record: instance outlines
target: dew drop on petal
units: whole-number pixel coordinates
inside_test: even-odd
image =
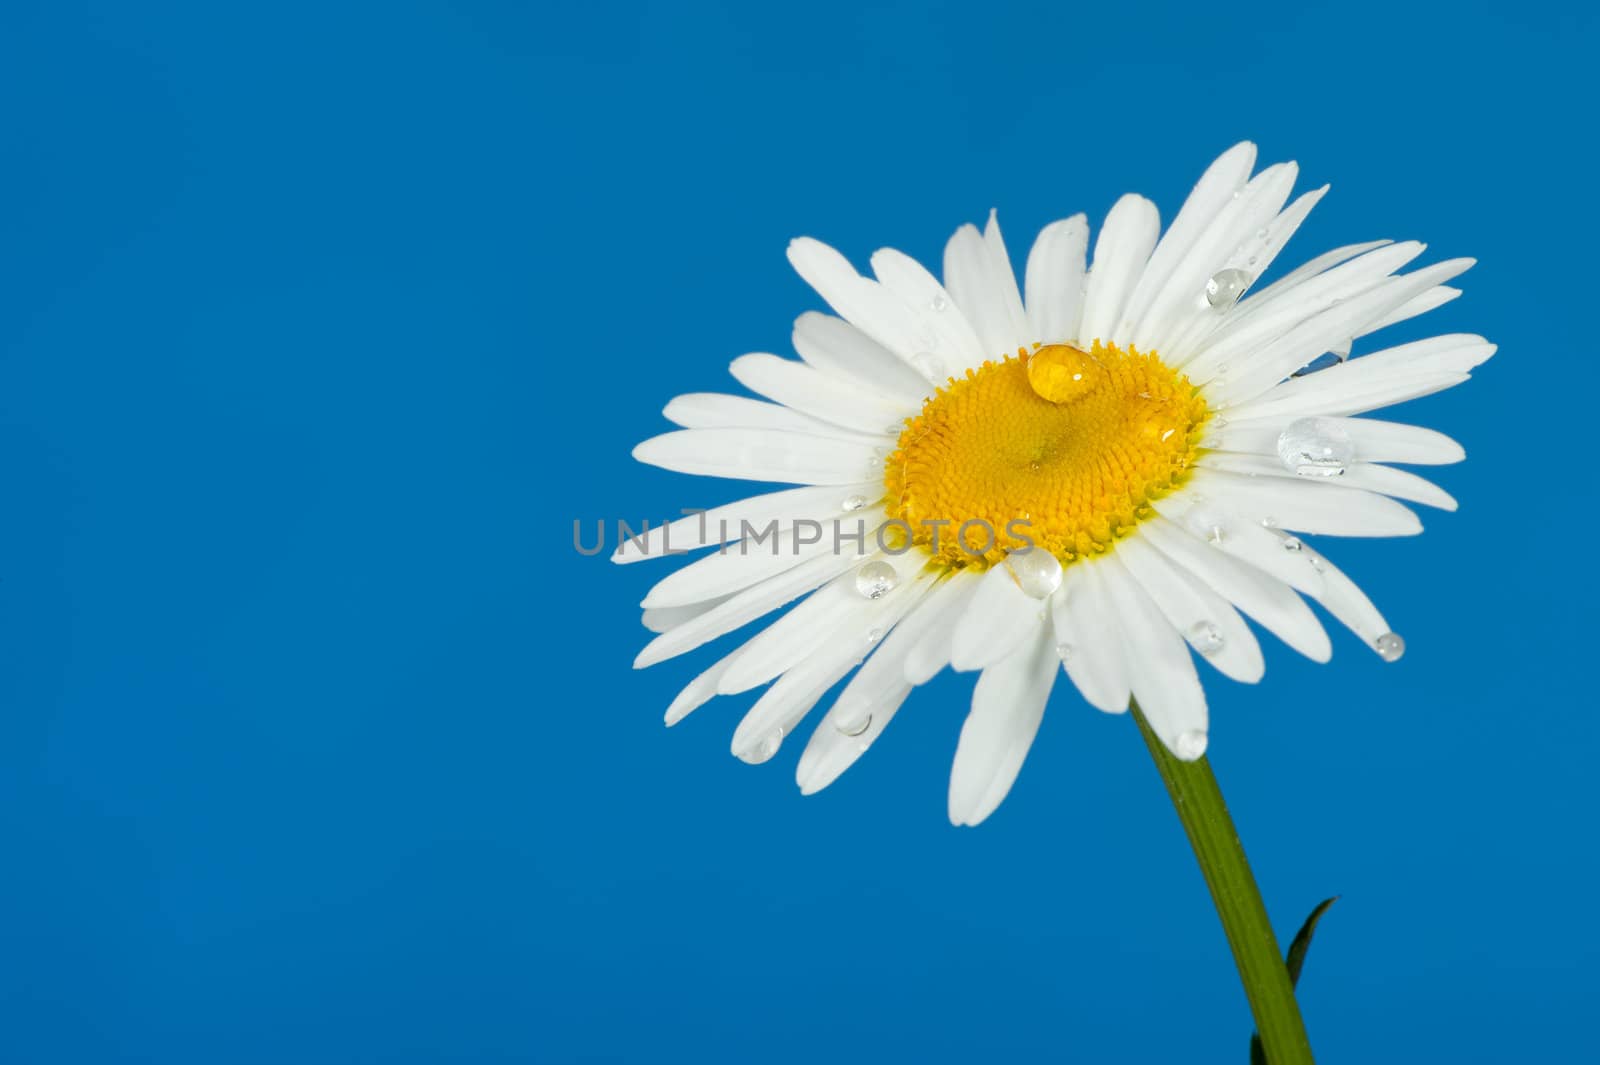
[[[845,511],[856,511],[862,509],[867,505],[868,501],[865,496],[857,494],[848,497],[842,501],[841,508]]]
[[[949,308],[950,301],[946,293],[940,292],[931,300],[930,305],[931,309],[936,312],[942,312]]]
[[[1355,449],[1349,434],[1337,420],[1325,417],[1306,417],[1293,421],[1280,433],[1277,443],[1277,452],[1284,467],[1300,477],[1329,477],[1342,475],[1355,456]]]
[[[866,641],[870,646],[877,643],[884,637],[884,630],[876,627],[869,630],[866,635]]]
[[[1208,280],[1205,287],[1205,300],[1212,308],[1219,311],[1225,311],[1233,307],[1255,278],[1249,272],[1234,268],[1228,268],[1219,271]]]
[[[841,716],[836,714],[834,728],[841,734],[848,737],[858,737],[865,733],[872,723],[872,716],[869,712],[857,711]]]
[[[1056,556],[1041,548],[1033,547],[1012,551],[1006,558],[1004,564],[1013,579],[1025,594],[1034,599],[1046,599],[1062,584],[1063,568]]]
[[[1208,746],[1208,734],[1202,730],[1187,730],[1179,735],[1176,739],[1173,753],[1182,760],[1193,761],[1204,755]]]
[[[1056,645],[1056,650],[1059,657],[1063,662],[1070,660],[1076,653],[1076,649],[1074,645],[1069,642],[1061,642]]]
[[[1190,627],[1186,634],[1188,640],[1202,655],[1210,656],[1220,652],[1224,645],[1224,637],[1219,627],[1211,621],[1201,620]]]
[[[882,560],[874,560],[861,565],[855,573],[855,586],[859,594],[868,599],[880,599],[897,585],[899,578],[898,573],[890,563]]]
[[[1286,551],[1293,552],[1301,552],[1304,547],[1303,541],[1296,537],[1292,536],[1286,536],[1282,542],[1282,546]]]
[[[1401,658],[1405,651],[1405,641],[1399,634],[1392,632],[1381,634],[1374,642],[1374,648],[1382,659],[1386,662],[1394,662]]]

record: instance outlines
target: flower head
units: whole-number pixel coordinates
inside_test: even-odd
[[[1208,713],[1194,658],[1244,683],[1262,677],[1263,655],[1241,612],[1301,653],[1324,662],[1331,643],[1302,596],[1315,600],[1388,661],[1405,646],[1356,584],[1296,535],[1411,536],[1422,526],[1402,500],[1453,510],[1454,500],[1430,482],[1390,465],[1459,462],[1462,448],[1434,430],[1355,416],[1459,384],[1496,349],[1479,336],[1445,335],[1346,359],[1354,341],[1458,296],[1445,283],[1472,264],[1461,258],[1399,274],[1424,246],[1380,241],[1338,248],[1252,290],[1326,188],[1289,200],[1296,165],[1273,165],[1252,177],[1255,146],[1241,143],[1209,167],[1164,235],[1152,203],[1128,194],[1111,209],[1086,266],[1089,228],[1081,215],[1046,226],[1031,247],[1020,291],[997,222],[960,228],[946,246],[943,283],[903,253],[882,249],[865,278],[832,248],[805,237],[790,244],[789,260],[837,314],[803,313],[792,336],[800,361],[753,353],[732,362],[734,378],[767,401],[711,393],[679,396],[664,411],[681,428],[638,445],[637,459],[680,472],[802,485],[695,514],[619,547],[614,560],[627,563],[686,548],[723,547],[665,577],[645,598],[645,623],[659,634],[636,659],[638,668],[684,653],[800,599],[797,605],[695,679],[666,712],[669,725],[712,697],[770,684],[734,732],[734,754],[764,762],[838,681],[856,672],[812,733],[797,774],[807,794],[828,785],[878,738],[913,689],[947,667],[980,673],[955,755],[948,806],[952,822],[978,824],[1004,800],[1032,743],[1060,666],[1090,705],[1118,714],[1136,697],[1156,734],[1178,758],[1195,760],[1207,749]]]

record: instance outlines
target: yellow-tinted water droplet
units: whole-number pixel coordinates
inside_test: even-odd
[[[1030,385],[1040,397],[1057,404],[1069,403],[1091,392],[1101,384],[1105,376],[1105,370],[1091,354],[1069,345],[1047,345],[1030,354],[1026,371]]]

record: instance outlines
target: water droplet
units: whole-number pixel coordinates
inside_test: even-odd
[[[841,504],[842,509],[846,511],[854,511],[862,509],[869,503],[865,496],[857,494],[847,497]]]
[[[868,645],[875,644],[883,638],[884,633],[883,629],[875,627],[869,630],[866,635]]]
[[[858,737],[865,733],[872,723],[872,715],[868,712],[858,711],[842,715],[835,713],[835,729],[841,734],[848,737]]]
[[[1286,536],[1282,542],[1282,546],[1286,551],[1299,553],[1305,548],[1303,543],[1299,538],[1292,536]]]
[[[911,360],[913,367],[931,383],[940,383],[946,378],[945,363],[934,353],[927,351],[919,351],[913,355]]]
[[[1206,282],[1204,293],[1206,302],[1215,310],[1224,311],[1231,309],[1254,280],[1253,276],[1246,271],[1234,268],[1227,268],[1219,271]]]
[[[1198,759],[1205,754],[1208,746],[1208,734],[1202,730],[1187,730],[1179,735],[1176,739],[1173,753],[1182,760],[1193,761]]]
[[[1223,634],[1217,625],[1207,620],[1200,620],[1190,627],[1187,633],[1187,640],[1203,655],[1210,656],[1220,652],[1225,642]]]
[[[942,312],[949,308],[950,301],[946,293],[940,292],[931,300],[930,305],[931,309],[936,312]]]
[[[1374,643],[1374,648],[1382,659],[1386,662],[1394,662],[1401,658],[1405,651],[1405,641],[1399,634],[1391,632],[1378,636]]]
[[[869,599],[880,599],[898,584],[899,576],[892,564],[882,560],[874,560],[864,564],[857,569],[855,576],[855,587],[860,594]]]
[[[1033,547],[1014,551],[1008,554],[1004,563],[1013,579],[1025,594],[1035,599],[1045,599],[1060,586],[1064,569],[1056,556],[1041,548]]]
[[[1257,231],[1256,235],[1259,240],[1266,240],[1269,236],[1269,230],[1264,227]]]
[[[1348,433],[1336,419],[1322,417],[1308,417],[1296,420],[1283,430],[1277,441],[1277,452],[1285,468],[1302,477],[1329,477],[1341,475],[1355,456],[1354,445]]]
[[[783,738],[783,730],[778,728],[764,738],[752,748],[746,752],[739,755],[740,759],[748,764],[762,764],[772,759],[780,748]]]
[[[1106,370],[1093,354],[1067,344],[1053,344],[1040,347],[1029,356],[1027,366],[1028,381],[1036,394],[1052,403],[1065,404],[1077,400],[1095,390],[1106,378]]]
[[[1269,529],[1277,528],[1278,524],[1278,519],[1272,515],[1262,516],[1259,522],[1262,527]]]
[[[1070,642],[1061,642],[1056,645],[1056,651],[1061,660],[1065,662],[1072,658],[1076,653],[1076,648]]]

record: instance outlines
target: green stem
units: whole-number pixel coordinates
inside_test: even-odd
[[[1270,1065],[1313,1065],[1312,1053],[1291,980],[1243,848],[1206,757],[1188,763],[1176,759],[1157,738],[1135,702],[1131,709],[1168,791],[1198,861],[1224,929]]]

